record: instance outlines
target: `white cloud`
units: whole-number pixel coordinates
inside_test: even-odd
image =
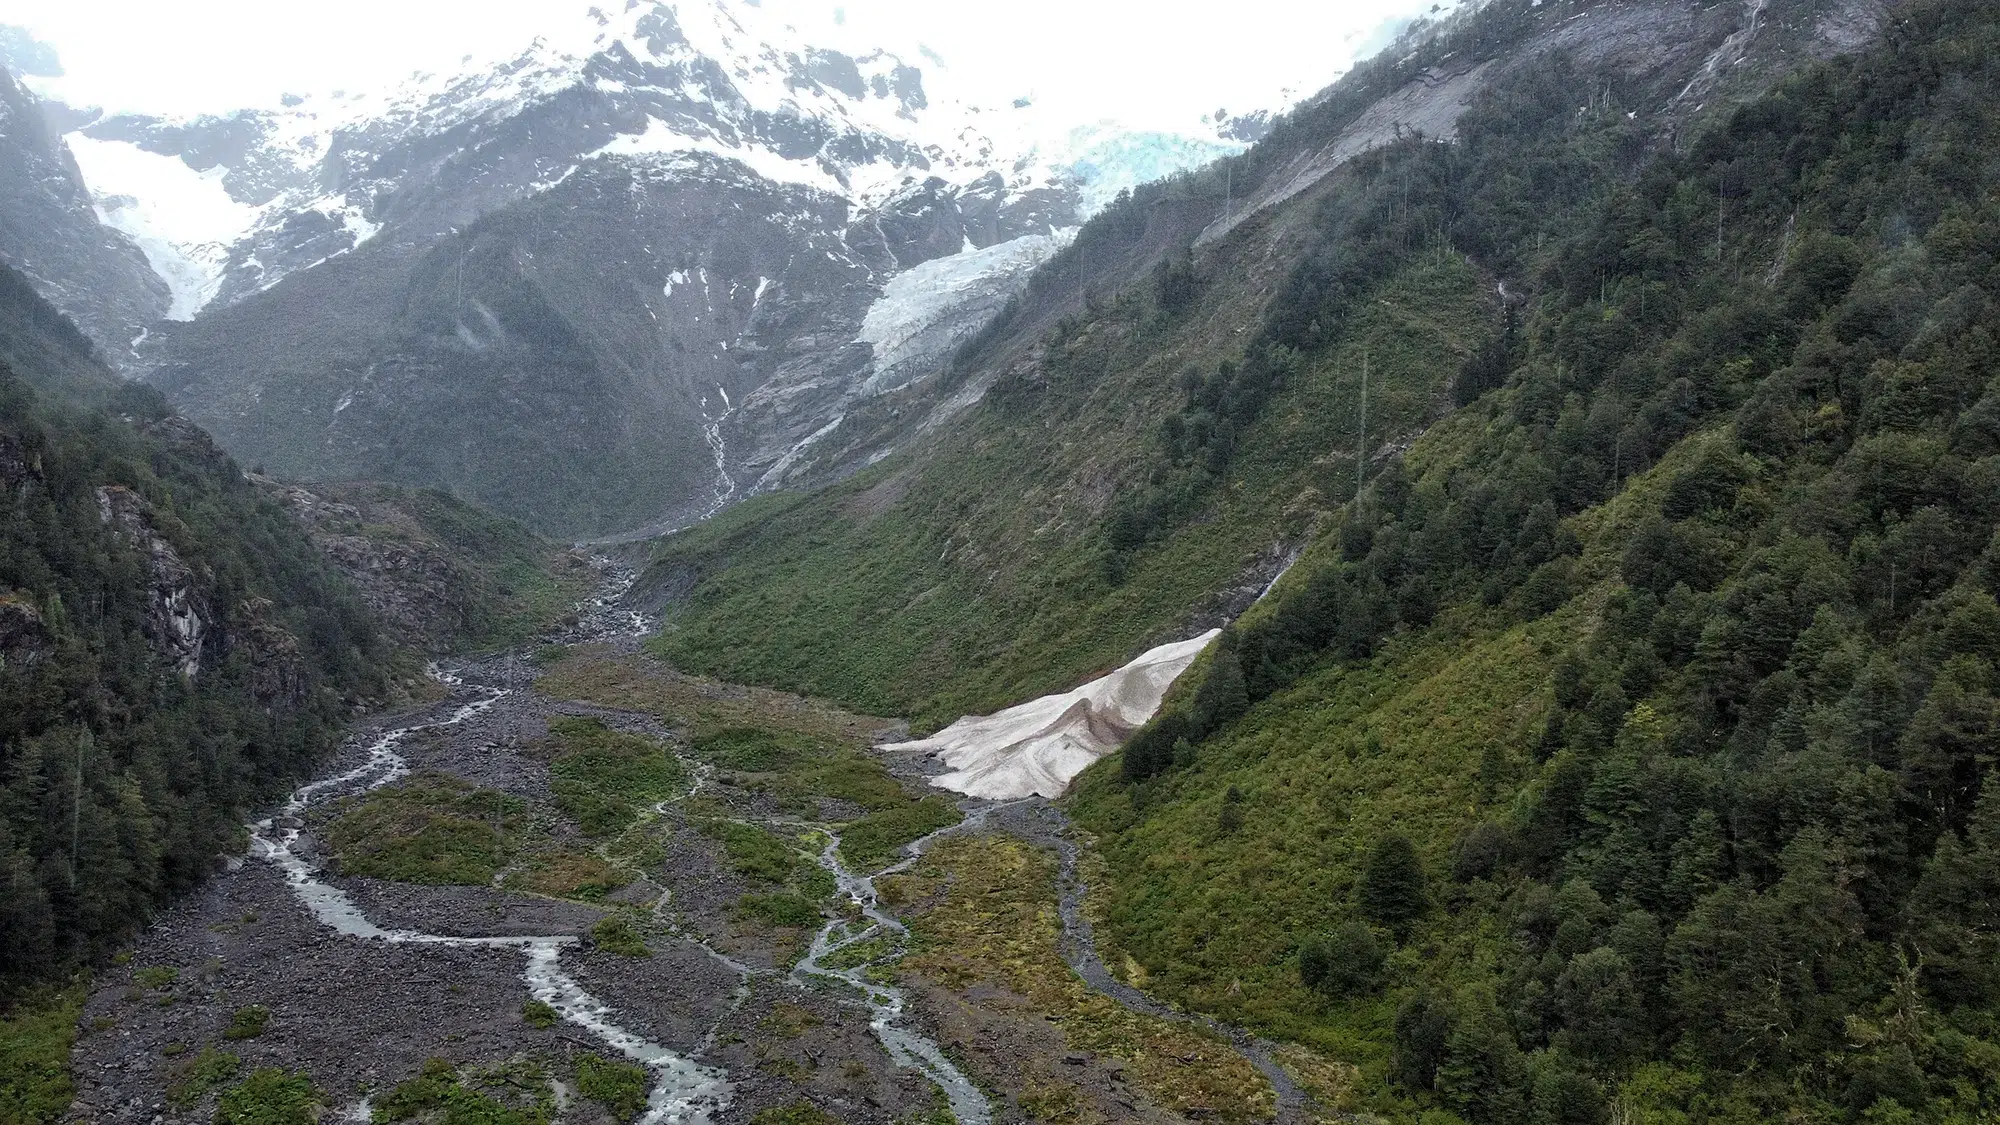
[[[1229,5],[1194,5],[1145,0],[1016,0],[1004,5],[955,3],[945,0],[762,0],[767,13],[792,21],[811,42],[850,51],[881,45],[916,60],[921,44],[950,64],[944,74],[925,64],[931,83],[988,104],[1026,95],[1076,121],[1116,118],[1132,125],[1177,122],[1220,108],[1239,113],[1310,93],[1338,76],[1386,21],[1431,6],[1411,0],[1239,0]],[[512,55],[538,35],[575,25],[590,0],[341,0],[333,4],[230,0],[0,0],[0,23],[23,24],[56,46],[69,73],[55,89],[67,99],[118,109],[183,114],[273,103],[281,93],[380,88],[420,71],[454,68],[462,57],[495,58]]]

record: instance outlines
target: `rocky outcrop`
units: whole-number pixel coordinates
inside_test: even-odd
[[[0,433],[0,488],[10,491],[23,486],[40,474],[40,455],[27,450],[12,434]]]
[[[37,607],[16,595],[0,594],[0,670],[34,666],[47,655],[51,642],[43,616]]]
[[[373,482],[308,487],[284,484],[253,474],[252,482],[282,503],[303,525],[314,544],[357,589],[381,628],[400,643],[436,656],[482,648],[515,639],[535,622],[567,610],[567,599],[546,597],[548,589],[583,589],[591,570],[586,559],[533,536],[518,524],[475,509],[448,495]]]
[[[160,656],[184,679],[193,679],[203,668],[204,647],[217,620],[204,582],[157,529],[150,504],[129,488],[112,485],[96,489],[100,518],[143,555],[151,599],[144,630]]]
[[[1770,0],[1701,6],[1651,0],[1626,0],[1589,6],[1549,6],[1537,15],[1542,23],[1526,41],[1497,54],[1451,53],[1458,56],[1404,77],[1325,142],[1296,151],[1243,200],[1226,209],[1199,237],[1203,243],[1220,238],[1252,217],[1297,196],[1357,157],[1406,135],[1453,140],[1460,120],[1480,94],[1505,75],[1548,64],[1554,55],[1567,56],[1582,74],[1614,72],[1644,94],[1631,113],[1657,119],[1665,136],[1712,100],[1753,97],[1806,58],[1822,58],[1859,49],[1872,41],[1893,0],[1827,0],[1810,19],[1769,20],[1765,15]],[[1467,5],[1459,18],[1470,19],[1477,9]]]
[[[358,533],[368,522],[357,506],[317,494],[306,488],[263,482],[277,493],[289,509],[305,525],[316,546],[351,580],[383,627],[400,641],[436,653],[472,624],[473,608],[466,603],[467,577],[442,548],[433,543],[382,534],[366,535]]]
[[[310,688],[308,666],[297,637],[275,623],[275,606],[268,599],[252,598],[240,604],[235,625],[229,635],[230,647],[246,654],[249,667],[249,690],[255,703],[268,713],[297,711],[306,705]]]

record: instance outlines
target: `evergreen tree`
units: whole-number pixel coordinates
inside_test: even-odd
[[[1988,774],[1962,841],[1956,832],[1945,832],[1909,900],[1906,914],[1920,959],[1923,983],[1936,997],[1950,1005],[1989,1004],[2000,999],[2000,780]]]
[[[1414,844],[1402,833],[1390,833],[1378,839],[1367,860],[1359,887],[1359,904],[1365,917],[1400,935],[1428,911],[1430,904],[1425,873]]]
[[[1301,978],[1307,987],[1326,996],[1339,999],[1372,992],[1379,984],[1386,960],[1386,954],[1370,928],[1359,921],[1348,921],[1327,934],[1309,941],[1301,950],[1299,964]]]

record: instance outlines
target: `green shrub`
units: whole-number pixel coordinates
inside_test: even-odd
[[[317,1122],[322,1101],[309,1076],[302,1072],[290,1072],[277,1068],[263,1068],[252,1073],[241,1083],[224,1091],[220,1097],[215,1117],[215,1125],[313,1125]]]
[[[420,1074],[397,1085],[375,1105],[374,1118],[377,1123],[417,1119],[442,1125],[547,1125],[555,1108],[545,1073],[534,1063],[514,1063],[462,1075],[450,1061],[438,1057],[427,1060]]]
[[[605,917],[593,926],[591,933],[593,940],[597,947],[619,955],[636,958],[651,957],[651,952],[643,939],[626,919],[614,915]]]
[[[691,745],[695,753],[724,769],[758,773],[778,772],[794,766],[809,756],[813,748],[810,740],[803,736],[759,728],[744,727],[725,729],[701,735]]]
[[[686,770],[664,745],[654,740],[613,731],[599,720],[563,716],[550,722],[551,735],[561,751],[552,766],[551,788],[558,806],[589,836],[608,836],[623,830],[637,818],[641,807],[680,794],[688,782]]]
[[[531,999],[524,1002],[522,1013],[524,1021],[532,1027],[540,1029],[548,1029],[554,1027],[560,1020],[560,1015],[554,1007],[538,999]]]
[[[0,1022],[0,1123],[34,1125],[58,1120],[67,1109],[74,1094],[69,1059],[86,991],[80,984],[59,992],[48,992],[21,1000]]]
[[[205,1047],[194,1057],[178,1068],[178,1077],[169,1087],[168,1100],[177,1107],[184,1110],[191,1107],[209,1092],[225,1085],[237,1076],[241,1068],[241,1061],[237,1055],[211,1047]]]
[[[603,1104],[619,1121],[632,1121],[645,1108],[649,1089],[648,1072],[635,1064],[609,1060],[593,1054],[584,1054],[577,1059],[577,1080],[579,1092],[585,1097]]]
[[[1345,998],[1371,992],[1379,986],[1387,955],[1368,926],[1357,921],[1350,921],[1336,928],[1330,934],[1310,940],[1301,948],[1299,962],[1301,979],[1309,989],[1334,998]]]
[[[784,882],[793,869],[797,858],[793,849],[771,832],[753,825],[723,820],[708,820],[699,825],[702,832],[720,842],[732,869],[736,874],[754,882],[777,884]]]
[[[235,1011],[228,1026],[224,1032],[224,1038],[231,1040],[239,1040],[255,1038],[264,1032],[271,1013],[268,1008],[262,1005],[250,1005]]]
[[[788,891],[781,891],[764,894],[745,894],[736,903],[736,912],[739,917],[776,926],[800,928],[816,926],[821,920],[820,911],[813,901],[800,894]]]
[[[144,988],[163,990],[170,988],[178,981],[178,969],[171,966],[148,966],[133,971],[133,979],[136,984]]]
[[[904,846],[930,833],[958,822],[962,817],[954,802],[942,796],[930,796],[912,804],[873,813],[842,828],[841,850],[850,868],[859,871],[876,870],[890,863]]]

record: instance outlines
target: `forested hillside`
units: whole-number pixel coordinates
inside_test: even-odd
[[[1439,1108],[1471,1121],[1764,1120],[1972,1121],[1994,1113],[1999,1083],[2000,783],[1995,783],[2000,381],[1996,381],[2000,19],[1988,5],[1916,6],[1864,57],[1811,70],[1607,195],[1571,236],[1532,256],[1533,298],[1460,371],[1460,410],[1382,468],[1275,597],[1233,628],[1169,711],[1088,782],[1077,807],[1111,860],[1110,927],[1153,987],[1345,1052],[1409,1109]],[[1505,230],[1478,206],[1479,144],[1410,145],[1384,167],[1423,186],[1462,246]]]
[[[1441,1121],[1983,1120],[2000,1088],[2000,786],[1991,785],[2000,641],[2000,386],[1996,372],[2000,14],[1959,0],[1903,6],[1861,54],[1807,64],[1770,91],[1699,111],[1674,96],[1688,73],[1556,49],[1486,85],[1445,142],[1411,133],[1350,162],[1321,186],[1151,267],[1141,282],[1073,309],[1023,353],[989,337],[941,385],[989,389],[938,441],[814,495],[755,503],[662,547],[650,580],[674,605],[662,649],[680,662],[938,721],[1073,681],[1140,646],[1242,607],[1294,546],[1301,560],[1186,679],[1162,717],[1084,779],[1071,807],[1109,861],[1102,929],[1147,989],[1334,1053],[1362,1068],[1358,1108]],[[1142,231],[1173,207],[1164,194],[1093,224]],[[1472,51],[1508,41],[1510,5],[1496,5]],[[1811,26],[1822,7],[1772,5],[1774,26]]]
[[[358,705],[392,689],[386,656],[360,601],[279,505],[256,489],[200,431],[174,414],[154,391],[115,379],[97,363],[83,337],[11,270],[0,271],[0,987],[40,979],[106,950],[144,924],[159,904],[203,879],[223,854],[241,850],[243,813],[314,762]]]

